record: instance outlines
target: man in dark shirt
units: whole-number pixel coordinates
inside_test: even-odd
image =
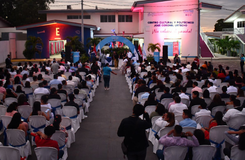
[[[164,94],[160,97],[160,101],[165,98],[172,98],[173,97],[172,94],[169,93],[170,90],[169,87],[165,87],[164,90]]]
[[[12,66],[12,64],[11,59],[9,54],[5,60],[6,68],[11,68]]]
[[[191,111],[191,107],[195,105],[200,105],[204,103],[205,101],[203,99],[199,98],[199,92],[197,91],[193,91],[192,95],[192,99],[189,107],[189,111]]]
[[[227,89],[226,85],[225,87],[224,85],[222,88],[222,92],[224,93],[220,94],[221,99],[222,98],[229,98],[230,96],[230,95],[226,93]]]
[[[52,88],[49,96],[48,99],[61,99],[61,98],[57,93],[57,89],[56,88]]]
[[[147,148],[149,146],[145,131],[147,129],[151,127],[152,126],[148,113],[144,112],[144,108],[142,105],[138,104],[134,106],[133,111],[133,115],[129,117],[122,120],[120,125],[118,129],[117,135],[120,137],[124,137],[124,141],[123,142],[125,146],[127,149],[127,158],[130,160],[137,159],[144,160],[146,156]],[[140,114],[141,116],[143,113],[143,120],[139,118]]]
[[[77,114],[79,114],[79,105],[78,104],[74,102],[75,97],[74,94],[70,94],[69,97],[69,99],[70,101],[64,104],[66,105],[63,106],[73,106],[77,108]]]
[[[139,93],[144,92],[150,92],[150,90],[146,85],[146,81],[142,80],[139,80],[139,85],[138,83],[139,87],[136,89],[135,94],[133,100],[134,105],[137,104],[139,96],[138,98],[138,95]]]
[[[84,67],[86,66],[83,62],[82,67],[83,68],[78,68],[78,71],[81,72],[85,72],[87,76],[89,74],[87,69]]]

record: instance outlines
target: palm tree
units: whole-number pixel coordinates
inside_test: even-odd
[[[160,47],[161,47],[160,43],[152,44],[154,43],[149,43],[148,45],[148,49],[146,50],[153,52],[154,54],[155,50],[158,50],[159,53],[161,51]]]
[[[232,56],[236,56],[237,54],[236,50],[239,49],[240,49],[241,45],[240,47],[240,42],[236,40],[232,39],[231,39],[229,43],[230,43],[229,47],[231,48],[229,48],[232,53]]]
[[[72,36],[74,37],[69,36],[65,38],[68,40],[66,44],[66,46],[70,46],[73,51],[79,50],[80,52],[80,54],[83,49],[83,46],[79,40],[79,37],[77,36]]]
[[[87,46],[89,49],[89,46],[95,46],[93,45],[97,46],[102,39],[103,41],[103,38],[97,37],[93,38],[88,38],[87,41]]]
[[[40,57],[41,57],[41,56],[43,45],[42,39],[39,37],[31,36],[30,35],[25,43],[25,50],[23,52],[24,56],[28,59],[33,59],[31,58],[35,57],[36,53],[38,53]]]

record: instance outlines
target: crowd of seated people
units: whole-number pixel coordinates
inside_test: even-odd
[[[64,131],[67,137],[65,141],[68,143],[70,136],[66,130],[70,130],[74,127],[73,124],[74,117],[80,121],[88,116],[85,114],[89,111],[85,109],[89,107],[96,89],[99,84],[99,78],[101,75],[101,63],[96,59],[91,63],[88,62],[84,63],[78,62],[74,64],[68,64],[63,62],[63,60],[57,61],[54,59],[53,61],[43,62],[39,62],[39,64],[34,64],[30,62],[22,64],[21,61],[18,65],[8,69],[0,69],[0,84],[1,104],[3,108],[6,108],[6,113],[1,113],[4,115],[10,117],[11,121],[7,126],[4,126],[7,130],[12,129],[24,130],[27,140],[30,134],[35,137],[37,147],[43,146],[44,147],[53,147],[57,149],[61,158],[64,153],[61,150],[56,141],[51,140],[56,131]],[[61,126],[61,123],[64,116],[69,118],[69,116],[65,116],[63,112],[56,112],[60,108],[62,111],[67,105],[76,108],[75,116],[71,117],[71,126],[66,129],[67,126]],[[45,128],[42,132],[32,128],[30,124],[31,118],[37,116],[45,117],[46,122],[45,124]],[[82,99],[76,99],[76,95],[82,95],[79,97],[85,97]],[[58,103],[60,99],[59,106],[54,106],[55,105],[54,101]],[[28,157],[28,155],[20,155],[23,157]],[[43,143],[45,139],[47,142]],[[21,107],[21,110],[17,109]],[[82,117],[80,119],[76,117]]]
[[[176,146],[183,146],[196,147],[200,145],[210,145],[209,137],[213,137],[215,127],[220,126],[225,128],[228,132],[216,133],[218,137],[220,135],[224,137],[229,134],[238,134],[241,136],[236,139],[230,136],[231,140],[238,144],[238,139],[241,140],[239,149],[245,152],[245,149],[241,143],[245,143],[243,131],[245,133],[244,127],[240,128],[236,125],[245,126],[245,99],[244,95],[245,89],[245,73],[239,74],[237,70],[231,71],[230,68],[220,65],[216,69],[211,62],[205,62],[202,66],[196,57],[191,64],[169,63],[165,64],[161,59],[159,62],[153,61],[149,62],[146,60],[136,66],[137,65],[130,64],[125,75],[127,81],[132,95],[133,104],[142,104],[146,108],[150,105],[155,105],[156,106],[155,110],[146,110],[149,114],[152,120],[152,128],[149,133],[149,141],[153,143],[153,152],[157,154],[160,159],[164,153],[163,150],[170,145],[165,141],[172,141],[171,145]],[[174,141],[181,140],[176,138],[176,140],[167,137],[173,134],[181,137],[182,128],[184,130],[191,131],[184,137],[189,136],[195,137],[199,140],[197,143],[194,137],[193,141],[183,142],[184,144],[177,143],[173,144]],[[162,135],[159,137],[161,131],[176,126],[173,130],[166,135]],[[231,147],[226,146],[224,150],[224,154],[230,157],[231,155]],[[159,156],[159,151],[154,150],[154,145],[164,144]],[[236,117],[241,117],[239,124],[233,125]],[[221,156],[223,151],[223,150],[217,150],[221,153],[212,156]],[[149,97],[145,100],[145,93],[149,93]],[[159,140],[158,144],[155,143],[154,137]],[[210,142],[215,146],[215,143]]]

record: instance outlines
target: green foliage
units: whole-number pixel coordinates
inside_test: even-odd
[[[154,56],[150,54],[146,57],[148,62],[152,62],[154,60]]]
[[[224,19],[220,19],[218,20],[217,21],[217,22],[214,26],[214,31],[222,31],[223,28],[233,28],[233,23],[226,23],[222,22],[224,21]]]
[[[223,39],[218,39],[216,42],[217,47],[218,45],[219,51],[222,55],[226,54],[226,53],[231,51],[232,55],[237,55],[236,51],[234,50],[240,49],[241,45],[240,47],[240,42],[231,38],[227,36]]]
[[[38,10],[45,10],[49,9],[48,5],[55,2],[53,1],[55,0],[0,0],[1,7],[0,12],[0,16],[7,20],[8,21],[14,26],[18,26],[23,25],[34,23],[46,21],[46,15],[44,14],[38,14]]]
[[[158,50],[159,53],[161,51],[160,47],[162,46],[158,43],[154,44],[153,43],[149,43],[147,50],[153,53],[156,51],[154,50]]]
[[[126,39],[128,39],[131,43],[133,40],[133,38],[131,37],[126,37]]]
[[[121,48],[110,48],[106,50],[104,50],[105,55],[106,54],[110,54],[111,57],[114,51],[119,55],[122,53],[125,53],[123,52],[129,48],[125,48],[123,47]]]
[[[89,58],[86,54],[82,54],[82,56],[80,58],[81,62],[84,63],[89,60]]]
[[[26,43],[25,41],[25,50],[23,51],[23,55],[28,59],[32,59],[35,55],[35,53],[39,53],[37,54],[41,55],[41,50],[37,49],[36,45],[37,47],[37,45],[41,45],[42,49],[43,47],[43,43],[41,38],[40,37],[30,36],[27,39]]]
[[[103,38],[97,37],[93,38],[88,38],[87,41],[87,45],[86,45],[89,49],[89,46],[95,46],[93,45],[97,46],[102,39],[103,41]]]
[[[66,46],[70,46],[72,49],[72,51],[76,51],[79,50],[81,54],[82,53],[86,53],[85,52],[83,45],[79,40],[79,37],[77,36],[72,36],[74,37],[69,36],[65,38],[67,39],[67,41]]]

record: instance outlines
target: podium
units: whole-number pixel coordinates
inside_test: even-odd
[[[80,52],[72,52],[73,56],[73,63],[75,63],[79,61],[80,57]]]

